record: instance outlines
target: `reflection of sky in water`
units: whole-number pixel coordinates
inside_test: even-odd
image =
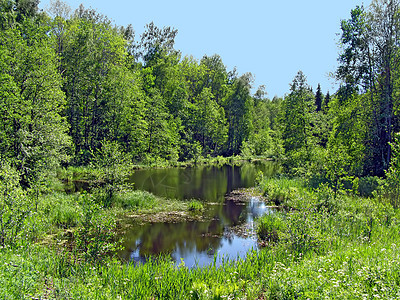
[[[205,220],[197,222],[146,224],[134,227],[126,233],[124,242],[125,250],[120,253],[122,258],[139,262],[144,262],[146,256],[169,255],[178,265],[183,260],[188,267],[208,265],[214,263],[214,254],[217,255],[217,265],[221,263],[223,259],[234,259],[245,256],[250,249],[257,249],[257,242],[255,236],[255,218],[271,211],[256,197],[251,197],[247,203],[236,202],[225,198],[225,195],[235,189],[254,186],[255,179],[259,171],[263,172],[264,176],[272,176],[279,170],[274,162],[259,162],[257,163],[245,163],[240,166],[202,166],[189,168],[152,169],[135,171],[130,178],[136,188],[145,190],[160,196],[182,199],[200,199],[213,205],[205,205],[204,216]],[[246,233],[238,235],[238,230]]]
[[[222,265],[222,259],[235,259],[239,257],[244,258],[250,249],[257,249],[257,243],[255,239],[251,238],[243,238],[236,236],[230,238],[223,238],[217,251],[211,248],[206,252],[198,252],[194,250],[188,253],[180,248],[179,248],[172,254],[172,258],[178,263],[183,259],[186,267],[192,268],[197,266],[200,267],[206,266],[214,262],[214,255],[216,255],[216,266]]]
[[[197,266],[205,266],[214,263],[214,255],[216,255],[216,266],[221,265],[223,259],[235,259],[239,257],[244,258],[249,250],[253,249],[257,249],[257,242],[255,234],[255,219],[272,211],[265,204],[256,197],[251,197],[248,203],[231,203],[224,205],[224,209],[234,209],[241,208],[240,219],[243,220],[240,225],[245,232],[247,237],[238,236],[230,226],[222,220],[218,221],[223,223],[224,233],[218,235],[214,232],[209,231],[209,236],[205,237],[203,232],[194,232],[183,237],[183,240],[175,240],[170,253],[173,260],[179,265],[182,259],[186,266],[190,268]],[[130,260],[137,262],[145,262],[146,260],[142,253],[144,249],[141,249],[142,240],[150,238],[148,232],[143,232],[141,237],[137,238],[133,245],[130,246]],[[208,242],[209,247],[203,247],[200,250],[196,243],[199,239]],[[167,238],[169,230],[173,229],[170,224],[165,224],[166,232],[164,238]],[[152,244],[156,245],[158,241],[154,240]],[[196,230],[196,225],[187,229],[192,228]],[[157,224],[158,227],[163,224]],[[153,256],[156,253],[152,252]]]

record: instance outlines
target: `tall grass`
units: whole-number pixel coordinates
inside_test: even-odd
[[[144,212],[155,212],[159,210],[180,208],[188,209],[189,204],[161,199],[144,192],[130,192],[115,195],[111,209],[103,210],[94,196],[52,194],[41,199],[37,215],[51,227],[62,229],[66,227],[82,226],[86,223],[89,234],[83,233],[79,251],[95,251],[102,259],[84,259],[76,253],[61,247],[50,247],[32,244],[12,249],[6,248],[0,249],[0,299],[361,299],[365,298],[400,299],[400,212],[379,198],[366,198],[343,193],[333,193],[326,185],[314,190],[306,188],[302,181],[282,178],[259,184],[263,191],[271,200],[277,198],[287,209],[264,217],[259,220],[258,231],[261,239],[267,240],[266,248],[249,252],[246,258],[233,261],[225,259],[221,266],[212,265],[201,268],[188,269],[182,262],[179,266],[167,256],[161,259],[149,258],[146,263],[137,265],[132,262],[125,264],[114,258],[102,255],[98,248],[91,248],[90,244],[97,237],[92,235],[95,228],[103,228],[108,239],[112,233],[107,221],[115,209],[140,210]],[[107,219],[97,218],[98,213]]]
[[[13,252],[3,249],[0,253],[0,298],[9,299],[39,298],[56,299],[241,299],[355,299],[370,298],[397,299],[400,295],[400,268],[398,234],[400,227],[397,220],[389,225],[374,229],[370,240],[360,239],[345,239],[319,253],[311,251],[303,253],[289,251],[285,244],[280,244],[258,251],[249,252],[246,258],[235,261],[225,261],[220,268],[213,265],[204,268],[188,269],[182,263],[179,267],[166,257],[162,259],[150,259],[145,264],[135,265],[134,263],[122,264],[118,260],[106,259],[101,265],[83,261],[75,261],[68,253],[59,252],[36,246],[17,250]]]
[[[261,178],[259,183],[259,187],[262,192],[270,201],[276,205],[284,207],[295,207],[296,205],[294,202],[304,195],[306,191],[302,180],[295,178],[294,179],[285,177],[280,178]]]

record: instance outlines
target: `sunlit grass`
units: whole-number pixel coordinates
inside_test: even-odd
[[[246,258],[234,261],[224,260],[220,268],[213,265],[191,269],[166,257],[149,259],[146,263],[137,265],[132,262],[126,264],[114,258],[106,257],[100,260],[91,260],[58,244],[28,245],[14,249],[0,249],[0,298],[5,299],[208,299],[361,299],[365,298],[398,299],[400,295],[400,213],[383,200],[376,198],[365,198],[343,193],[334,193],[325,187],[313,191],[305,187],[301,181],[288,179],[276,180],[260,183],[267,195],[284,195],[282,203],[287,209],[264,217],[258,221],[258,230],[261,240],[265,240],[267,247],[257,251],[250,251]],[[80,194],[68,195],[55,193],[41,198],[36,217],[48,224],[41,227],[43,232],[81,226],[84,206]],[[116,194],[111,208],[101,210],[101,215],[130,212],[152,215],[162,211],[188,211],[196,202],[173,200],[157,197],[146,192],[128,191]],[[93,195],[88,197],[95,203],[97,198]]]

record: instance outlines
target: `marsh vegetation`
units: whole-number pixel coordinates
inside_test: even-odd
[[[338,68],[332,73],[340,85],[337,91],[324,93],[319,85],[314,91],[303,72],[297,72],[285,97],[269,99],[264,86],[252,90],[252,74],[228,70],[219,55],[205,56],[199,60],[181,54],[174,46],[177,30],[170,27],[159,28],[152,22],[138,40],[131,25],[118,27],[105,16],[82,5],[72,13],[65,3],[54,1],[47,12],[39,11],[36,0],[0,1],[0,299],[253,299],[400,298],[399,216],[400,186],[400,47],[400,4],[398,0],[373,0],[369,7],[358,6],[351,10],[349,18],[340,22]],[[176,250],[176,245],[191,244],[177,239],[178,235],[189,239],[194,226],[201,231],[200,242],[190,247],[201,249],[210,260],[203,264],[187,263]],[[242,224],[251,224],[256,246],[235,258],[216,255],[220,246],[231,249],[229,242],[239,241],[246,229]],[[149,248],[152,234],[168,238],[175,244],[164,253],[154,251],[153,256],[141,256],[140,263],[134,259],[140,245]],[[254,186],[252,197],[237,200],[234,189]],[[132,236],[132,246],[119,238]],[[250,214],[259,218],[247,223]],[[167,225],[167,234],[159,228]],[[189,196],[186,187],[195,192]],[[265,159],[268,163],[257,169]]]

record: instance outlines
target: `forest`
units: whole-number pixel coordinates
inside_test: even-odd
[[[133,25],[119,26],[95,10],[81,5],[75,11],[60,0],[53,1],[47,12],[38,9],[39,0],[0,0],[0,294],[6,299],[36,299],[155,298],[220,299],[224,298],[293,299],[319,298],[318,286],[298,281],[301,273],[314,277],[306,267],[332,254],[329,249],[341,249],[332,260],[342,261],[359,242],[359,236],[369,237],[352,262],[363,270],[359,282],[336,290],[332,287],[327,297],[371,298],[376,294],[388,299],[400,297],[400,262],[398,254],[400,187],[400,2],[396,0],[373,0],[369,7],[357,6],[349,12],[349,18],[340,22],[338,65],[333,74],[339,85],[338,91],[323,93],[321,86],[311,87],[301,69],[295,76],[286,95],[269,99],[264,85],[254,88],[252,73],[238,74],[237,69],[227,70],[220,55],[204,56],[200,59],[183,55],[174,46],[178,30],[170,27],[158,28],[154,22],[146,25],[144,33],[136,37]],[[194,270],[176,269],[166,261],[149,263],[141,268],[128,267],[124,269],[112,258],[97,259],[102,254],[112,252],[119,244],[111,238],[118,223],[114,214],[121,214],[121,192],[138,199],[135,210],[151,198],[151,203],[164,200],[128,188],[124,180],[131,170],[141,167],[166,166],[252,159],[274,160],[283,166],[284,174],[278,179],[259,178],[258,187],[270,201],[291,211],[284,217],[267,217],[260,221],[259,236],[274,246],[260,254],[249,254],[248,260],[220,269]],[[62,182],[79,178],[92,182],[96,191],[72,196],[60,191]],[[164,286],[139,286],[137,282],[124,282],[126,276],[149,279],[157,272],[165,279]],[[380,268],[367,272],[362,262],[367,257],[376,257],[380,250],[386,251],[390,266],[374,262]],[[49,240],[49,236],[66,234],[73,229],[74,241],[64,248]],[[223,282],[229,277],[232,283],[222,292],[212,282]],[[272,276],[273,271],[279,278],[292,279],[286,287]],[[357,222],[359,230],[349,229],[346,218]],[[277,261],[292,267],[290,275],[284,267],[276,269]],[[360,295],[351,296],[355,286],[360,287]],[[131,287],[132,294],[121,292],[125,287]],[[302,235],[297,230],[309,222]],[[346,272],[359,274],[349,266]],[[231,278],[235,269],[242,274]],[[186,282],[185,288],[177,288],[182,281]],[[196,284],[196,278],[204,278],[203,282]],[[88,276],[93,289],[87,285]]]

